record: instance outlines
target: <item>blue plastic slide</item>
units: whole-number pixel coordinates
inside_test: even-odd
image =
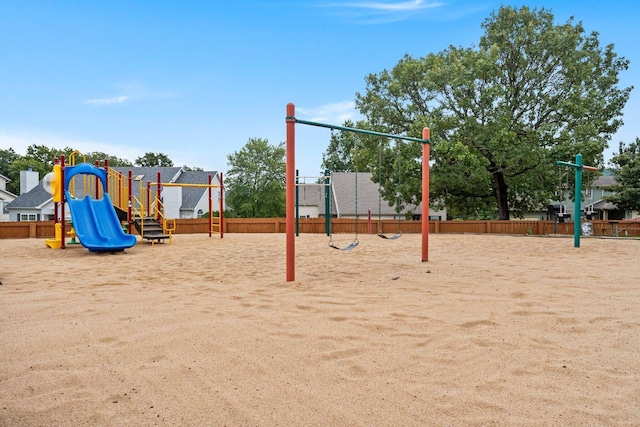
[[[101,199],[94,199],[87,196],[81,199],[73,199],[67,191],[66,198],[71,214],[74,230],[81,244],[91,252],[117,252],[136,245],[136,236],[124,232],[108,194],[104,194]]]
[[[82,163],[76,166],[68,166],[64,177],[64,189],[65,199],[70,209],[74,230],[82,245],[92,252],[118,252],[136,245],[136,236],[124,233],[114,207],[106,190],[107,175],[105,169],[99,168],[87,163]],[[99,199],[94,199],[88,196],[78,199],[74,198],[68,191],[70,183],[73,177],[81,174],[94,175],[100,181],[103,191],[103,197]]]

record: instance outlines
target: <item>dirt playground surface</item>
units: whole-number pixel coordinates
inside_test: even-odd
[[[331,249],[324,235],[302,235],[296,239],[296,282],[285,282],[285,234],[226,234],[223,239],[201,235],[176,235],[172,245],[140,244],[117,254],[94,254],[77,245],[65,250],[51,250],[40,239],[0,240],[0,426],[596,426],[640,426],[640,240],[582,238],[582,248],[573,248],[573,239],[485,235],[430,235],[429,262],[420,262],[420,235],[407,235],[392,241],[361,234],[359,247],[347,252]],[[347,246],[354,236],[336,235],[333,243]]]

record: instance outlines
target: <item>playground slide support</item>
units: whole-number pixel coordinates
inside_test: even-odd
[[[95,197],[97,200],[100,196],[99,194],[100,184],[98,179],[95,179],[95,185],[94,187]],[[100,167],[99,161],[97,159],[94,164],[94,165],[96,168]]]
[[[106,157],[103,161],[103,166],[105,170],[107,178],[105,183],[104,184],[105,190],[104,190],[107,194],[109,191],[109,178],[108,180],[109,174],[109,169],[108,160]]]

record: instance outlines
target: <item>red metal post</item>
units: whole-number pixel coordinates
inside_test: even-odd
[[[208,174],[208,207],[209,229],[209,237],[212,237],[213,218],[212,205],[212,178],[211,174]]]
[[[219,209],[219,217],[220,233],[220,237],[222,240],[224,233],[224,189],[223,174],[224,173],[220,172],[219,203],[220,204]]]
[[[295,107],[293,103],[288,103],[286,109],[286,281],[295,281]]]
[[[104,188],[105,188],[105,192],[108,193],[109,187],[109,171],[108,160],[106,157],[103,161],[103,163],[106,173],[106,177],[107,177]]]
[[[157,180],[156,201],[156,220],[160,222],[160,207],[159,203],[161,199],[161,174],[159,171],[157,174]]]
[[[429,219],[429,177],[430,167],[429,163],[430,159],[430,128],[424,127],[422,133],[422,137],[425,141],[423,145],[422,174],[422,253],[422,261],[428,261]]]
[[[129,234],[132,234],[132,221],[133,223],[132,208],[133,199],[132,190],[132,185],[133,181],[132,170],[128,170],[128,190],[127,213],[127,229]]]
[[[94,177],[95,183],[95,198],[98,199],[100,198],[99,191],[99,179],[96,177]],[[97,159],[95,162],[95,166],[98,167],[99,167],[99,162]]]

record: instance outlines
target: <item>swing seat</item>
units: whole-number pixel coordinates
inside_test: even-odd
[[[403,236],[401,232],[398,232],[398,233],[392,236],[387,236],[381,233],[378,233],[378,236],[384,239],[393,240],[395,240]]]
[[[357,245],[358,247],[359,242],[358,240],[354,240],[351,244],[343,248],[336,246],[331,242],[329,244],[330,247],[336,249],[340,250],[347,251],[354,249]]]

